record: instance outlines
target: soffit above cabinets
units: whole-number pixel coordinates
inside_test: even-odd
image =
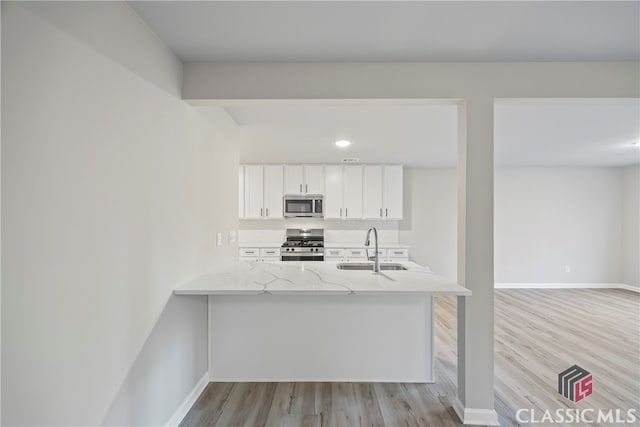
[[[412,167],[454,167],[457,162],[457,111],[455,105],[421,104],[405,105],[398,104],[324,105],[301,104],[254,104],[227,106],[227,110],[240,126],[240,162],[246,163],[340,163],[345,158],[359,158],[361,163],[397,163]],[[526,99],[522,100],[497,100],[494,109],[494,151],[496,166],[586,166],[605,167],[640,163],[640,147],[634,147],[632,142],[640,140],[640,101],[627,99],[537,100]],[[352,143],[348,148],[340,149],[334,145],[337,139],[349,139]]]

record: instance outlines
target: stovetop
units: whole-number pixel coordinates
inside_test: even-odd
[[[292,241],[287,241],[282,244],[282,247],[323,247],[324,243],[323,241],[313,240],[290,240]]]

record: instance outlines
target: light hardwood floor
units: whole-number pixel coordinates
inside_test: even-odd
[[[518,408],[530,408],[539,411],[560,408],[637,408],[640,401],[640,294],[622,290],[569,289],[565,290],[534,289],[528,290],[495,290],[495,398],[501,424],[505,426],[518,425],[514,414]],[[438,426],[460,426],[449,402],[455,394],[456,374],[456,304],[455,297],[438,297],[435,304],[436,336],[436,384],[289,383],[210,383],[183,421],[182,426]],[[556,393],[557,373],[576,363],[593,374],[594,393],[576,405]]]

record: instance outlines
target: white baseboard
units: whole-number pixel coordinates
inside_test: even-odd
[[[624,289],[636,292],[640,292],[640,288],[635,286],[618,283],[495,283],[493,288],[500,289],[530,289],[534,288],[555,289],[568,289],[573,288],[596,289]]]
[[[450,400],[454,410],[464,425],[500,426],[497,413],[494,409],[488,409],[466,408],[463,405],[457,397],[454,397]]]
[[[640,287],[638,286],[631,285],[625,284],[620,284],[619,288],[631,291],[638,293],[640,293]]]
[[[198,382],[192,390],[186,397],[179,407],[165,424],[165,426],[170,427],[175,427],[179,425],[198,398],[202,392],[209,382],[209,374],[207,371],[203,376]]]

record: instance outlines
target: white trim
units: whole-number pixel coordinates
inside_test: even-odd
[[[190,409],[195,403],[209,382],[209,372],[205,372],[205,373],[174,413],[165,424],[165,426],[170,427],[174,427],[179,425],[186,415]]]
[[[466,408],[463,405],[457,397],[452,397],[451,403],[454,410],[463,424],[468,425],[497,426],[499,426],[498,416],[495,409],[488,409]]]
[[[500,289],[519,289],[540,288],[561,289],[578,288],[601,289],[625,289],[640,292],[640,288],[634,286],[618,283],[495,283],[493,288]]]
[[[631,285],[625,284],[620,284],[618,288],[623,289],[631,291],[638,293],[640,293],[640,287],[638,286]]]

